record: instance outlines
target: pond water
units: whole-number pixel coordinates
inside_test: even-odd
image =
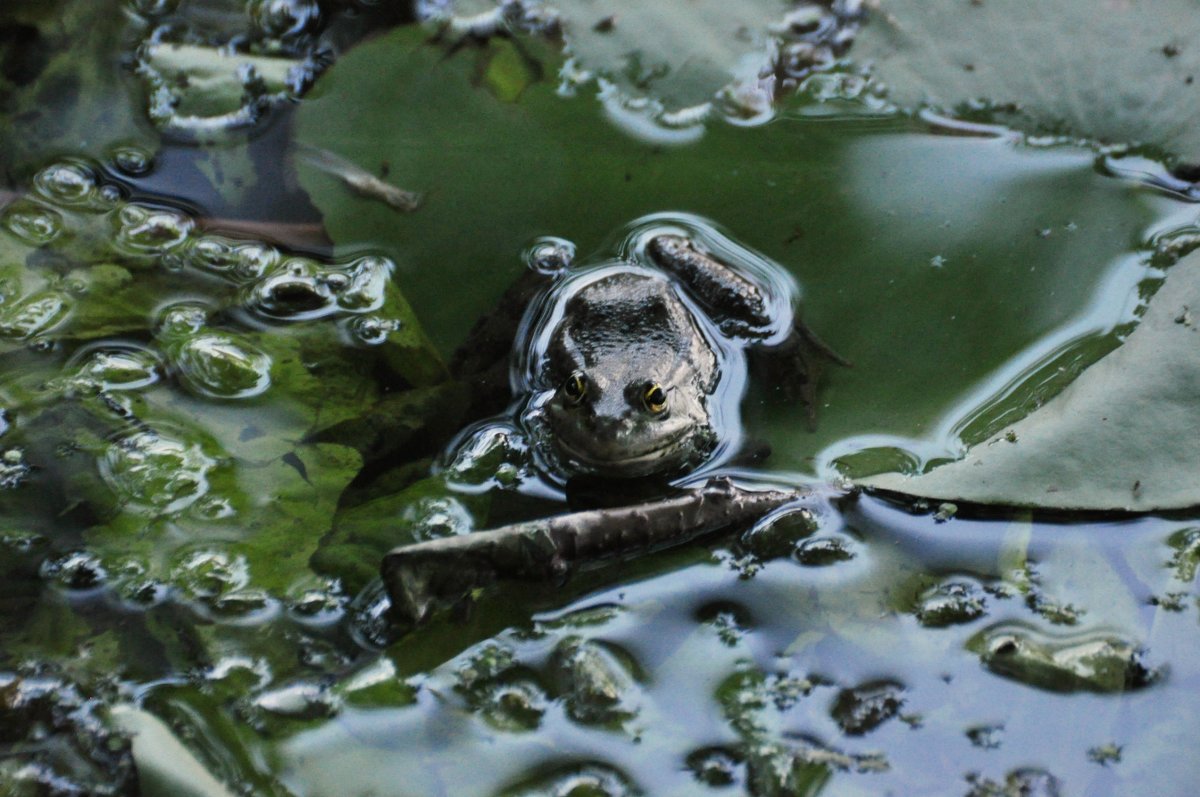
[[[792,45],[831,47],[829,59],[807,62],[760,112],[673,113],[628,98],[629,69],[614,84],[586,72],[532,16],[508,19],[511,36],[415,20],[447,5],[208,0],[13,3],[0,11],[0,391],[0,794],[537,795],[1194,794],[1200,767],[1189,754],[1200,714],[1200,513],[1055,513],[955,505],[849,489],[849,481],[884,471],[918,472],[986,440],[1039,407],[1130,334],[1173,262],[1170,243],[1195,232],[1198,213],[1159,155],[895,109],[839,55],[859,16],[822,7],[780,34]],[[577,574],[564,585],[500,584],[416,629],[388,626],[378,564],[389,548],[566,511],[558,479],[538,473],[501,413],[446,365],[475,322],[493,312],[539,240],[570,240],[582,266],[611,262],[630,233],[649,224],[680,224],[792,283],[801,317],[853,365],[824,370],[815,424],[767,380],[739,381],[741,439],[772,452],[752,469],[713,465],[749,484],[813,488],[810,498],[747,527]]]

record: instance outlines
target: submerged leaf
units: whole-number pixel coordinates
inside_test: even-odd
[[[122,66],[122,59],[129,57],[144,26],[125,10],[125,0],[97,0],[93,2],[5,2],[1,22],[6,32],[17,33],[0,38],[0,89],[4,113],[0,114],[0,165],[9,177],[25,175],[45,158],[66,151],[100,158],[117,143],[152,145],[156,140],[141,107],[132,75]]]

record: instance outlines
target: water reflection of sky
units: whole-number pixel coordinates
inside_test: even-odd
[[[967,773],[1000,782],[1015,769],[1042,769],[1054,777],[1064,793],[1187,793],[1176,789],[1200,774],[1186,756],[1171,755],[1164,734],[1186,734],[1198,709],[1194,604],[1172,612],[1150,602],[1176,589],[1190,590],[1163,565],[1173,556],[1167,540],[1187,522],[1155,518],[1065,523],[1019,516],[940,522],[865,497],[824,515],[816,535],[850,536],[855,558],[825,567],[807,567],[787,559],[768,562],[752,578],[730,565],[734,557],[720,540],[711,556],[667,554],[615,587],[598,589],[505,630],[467,632],[459,652],[428,674],[408,679],[417,689],[413,705],[352,710],[282,746],[288,779],[305,794],[336,794],[350,772],[356,789],[390,794],[398,782],[416,794],[487,795],[536,775],[586,763],[649,794],[704,794],[685,762],[717,749],[736,762],[749,745],[822,746],[836,752],[828,794],[965,794]],[[990,629],[1026,628],[1030,638],[1048,646],[1095,638],[1118,638],[1144,647],[1142,662],[1161,671],[1157,682],[1126,694],[1038,689],[1036,667],[1022,680],[989,671],[969,645]],[[624,718],[606,726],[573,720],[555,670],[556,652],[567,638],[588,640],[627,656],[629,677],[619,698]],[[473,702],[471,675],[484,651],[508,650],[513,662],[497,680],[524,680],[544,690],[536,733],[496,729]],[[884,684],[902,698],[901,709],[861,736],[845,735],[832,711],[844,689]],[[986,610],[973,621],[923,628],[915,612],[930,586],[953,581],[980,586]],[[393,679],[406,649],[431,643],[440,633],[396,647],[398,659],[372,665],[377,679]],[[1048,623],[1046,604],[1069,603],[1080,619],[1073,627]],[[1106,767],[1092,760],[1110,745],[1120,749],[1120,762]],[[745,765],[733,765],[734,778],[744,784]],[[488,628],[486,606],[474,629]],[[756,677],[767,685],[761,691],[746,688]]]

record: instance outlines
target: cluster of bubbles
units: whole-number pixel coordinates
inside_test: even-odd
[[[495,731],[510,734],[530,733],[560,717],[586,729],[628,735],[636,739],[640,729],[638,720],[652,696],[644,691],[649,680],[635,655],[617,640],[625,623],[637,622],[615,606],[607,605],[581,610],[482,642],[437,670],[415,688],[435,688],[444,699],[462,706]],[[785,672],[765,672],[741,659],[736,669],[714,687],[714,696],[733,732],[732,742],[692,750],[681,763],[702,785],[718,789],[742,782],[754,794],[794,793],[787,788],[796,772],[813,764],[843,771],[872,772],[888,768],[881,754],[847,754],[806,736],[778,733],[778,727],[814,710],[824,713],[849,737],[863,736],[898,718],[905,721],[906,687],[896,681],[870,680],[843,686],[824,678]],[[627,774],[603,760],[541,765],[532,776],[511,786],[504,794],[545,795],[572,793],[577,787],[589,794],[622,795],[643,793]],[[701,608],[694,619],[722,644],[722,631],[737,625],[740,638],[753,632],[746,608],[737,605],[716,604]]]
[[[193,217],[175,208],[124,199],[120,184],[105,175],[143,176],[153,168],[153,158],[139,147],[115,147],[104,168],[80,159],[64,159],[35,174],[29,192],[0,208],[0,235],[26,264],[0,275],[0,338],[23,342],[32,350],[57,351],[74,344],[58,374],[38,384],[37,394],[47,400],[72,399],[117,423],[92,453],[109,502],[149,523],[187,518],[201,523],[229,518],[237,511],[223,490],[229,461],[212,440],[170,420],[142,418],[146,393],[168,389],[217,404],[255,403],[270,391],[276,365],[265,328],[314,323],[328,325],[335,339],[351,347],[384,344],[402,323],[385,311],[393,263],[377,256],[354,256],[334,261],[294,256],[269,243],[204,233]],[[43,575],[65,589],[85,589],[102,584],[135,604],[154,603],[170,593],[219,616],[254,614],[273,600],[245,582],[245,564],[219,545],[179,559],[163,582],[149,579],[150,567],[133,555],[117,564],[77,551],[48,560]],[[112,291],[137,290],[148,280],[191,286],[146,304],[144,326]],[[327,587],[296,599],[296,616],[321,619],[340,609],[339,598]],[[0,488],[16,487],[32,470],[21,447],[0,450]],[[81,327],[77,340],[72,322],[90,323],[94,309],[128,331],[93,339],[94,330]],[[433,524],[454,528],[459,519],[451,505],[431,514]],[[164,272],[187,279],[163,282]],[[10,420],[0,414],[0,433]]]
[[[216,136],[258,125],[272,107],[297,99],[313,81],[329,60],[318,44],[326,20],[318,0],[246,0],[241,14],[198,10],[175,0],[129,0],[129,10],[149,30],[137,52],[135,68],[147,85],[148,117],[166,134],[188,139]]]
[[[257,319],[271,324],[354,317],[342,326],[348,338],[366,344],[379,344],[400,327],[397,319],[380,316],[394,264],[390,260],[369,254],[329,263],[286,254],[268,243],[199,232],[194,218],[175,209],[138,202],[122,202],[117,185],[103,182],[94,168],[84,162],[66,161],[46,167],[34,177],[34,192],[7,205],[0,216],[0,227],[24,244],[42,248],[65,236],[88,234],[88,215],[109,219],[107,232],[101,231],[102,242],[122,265],[138,268],[153,266],[176,271],[191,269],[220,277],[240,288],[240,305]],[[246,344],[211,332],[197,309],[167,308],[160,323],[161,336],[172,343],[183,360],[204,370],[223,359],[232,371],[262,370],[263,358],[245,349]],[[24,338],[53,327],[68,313],[70,304],[62,291],[54,290],[13,298],[11,288],[0,284],[0,336]],[[228,398],[255,394],[266,388],[262,380],[246,378],[251,384],[228,391],[211,388],[211,374],[192,379],[200,394]],[[113,160],[136,172],[146,168],[145,154],[132,148],[120,148]],[[86,278],[62,287],[83,292],[87,287]],[[185,344],[186,334],[205,336],[202,341]]]
[[[478,14],[473,6],[442,0],[424,0],[415,4],[417,18],[436,24],[442,40],[484,39],[516,29],[555,40],[565,39],[570,56],[560,75],[563,93],[572,93],[593,82],[610,119],[633,135],[660,143],[683,143],[701,136],[705,122],[716,116],[740,124],[762,124],[773,119],[780,97],[800,92],[821,104],[833,100],[866,100],[869,107],[878,100],[869,96],[867,81],[852,75],[838,76],[836,66],[861,27],[868,3],[863,0],[809,0],[795,3],[774,22],[757,31],[742,28],[738,35],[762,42],[731,65],[725,86],[713,84],[713,92],[706,100],[687,106],[655,90],[655,81],[667,77],[681,65],[646,63],[631,56],[620,71],[612,64],[605,70],[588,59],[606,60],[587,39],[591,31],[620,36],[621,22],[618,14],[594,26],[578,18],[565,18],[552,4],[533,0],[508,0]],[[823,75],[837,76],[830,80],[818,80]]]
[[[268,243],[231,238],[214,234],[192,235],[185,216],[175,220],[166,212],[157,215],[157,224],[184,232],[179,240],[163,232],[159,261],[163,267],[173,270],[191,269],[217,276],[240,287],[240,306],[262,323],[286,323],[333,319],[346,319],[343,330],[351,340],[369,345],[384,342],[390,333],[400,328],[399,320],[378,315],[384,306],[394,264],[389,259],[374,255],[357,256],[327,263],[308,257],[287,255]]]
[[[612,730],[628,728],[639,715],[641,699],[639,683],[644,678],[633,655],[620,645],[583,634],[568,628],[539,630],[537,637],[558,637],[545,663],[536,667],[522,662],[517,647],[498,641],[489,641],[466,653],[453,667],[451,677],[453,689],[469,709],[495,729],[510,732],[529,732],[540,727],[547,712],[557,705],[568,719],[583,726]]]
[[[53,243],[67,232],[63,212],[108,213],[120,203],[121,194],[117,186],[100,181],[94,168],[81,160],[67,159],[44,168],[36,174],[32,182],[32,190],[25,196],[6,204],[0,223],[7,232],[28,245],[40,247]]]
[[[85,794],[103,797],[134,793],[138,790],[138,773],[132,756],[130,739],[114,729],[108,719],[104,695],[85,694],[66,677],[49,669],[26,664],[14,672],[0,672],[0,724],[6,749],[0,764],[0,786],[6,794]],[[29,744],[20,744],[22,739],[31,740]]]

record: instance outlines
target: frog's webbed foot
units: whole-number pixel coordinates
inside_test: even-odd
[[[761,338],[771,326],[770,306],[762,286],[697,248],[691,240],[679,235],[664,234],[653,237],[647,244],[646,250],[651,259],[660,267],[677,278],[709,311],[725,332],[742,337]]]
[[[794,321],[791,334],[779,345],[752,347],[749,351],[749,366],[768,384],[772,384],[789,401],[799,401],[804,405],[810,430],[815,430],[817,401],[816,392],[825,364],[829,362],[848,368],[853,364],[834,350],[797,317]]]
[[[758,342],[769,336],[779,320],[772,318],[766,288],[748,277],[697,248],[691,240],[680,235],[664,234],[653,237],[647,244],[646,251],[656,264],[679,279],[690,292],[709,309],[725,334]],[[823,366],[827,361],[849,367],[849,362],[824,342],[797,317],[784,341],[774,345],[753,345],[748,350],[751,367],[758,372],[766,383],[775,385],[787,400],[803,402],[811,427],[815,427],[816,407],[816,390]]]

